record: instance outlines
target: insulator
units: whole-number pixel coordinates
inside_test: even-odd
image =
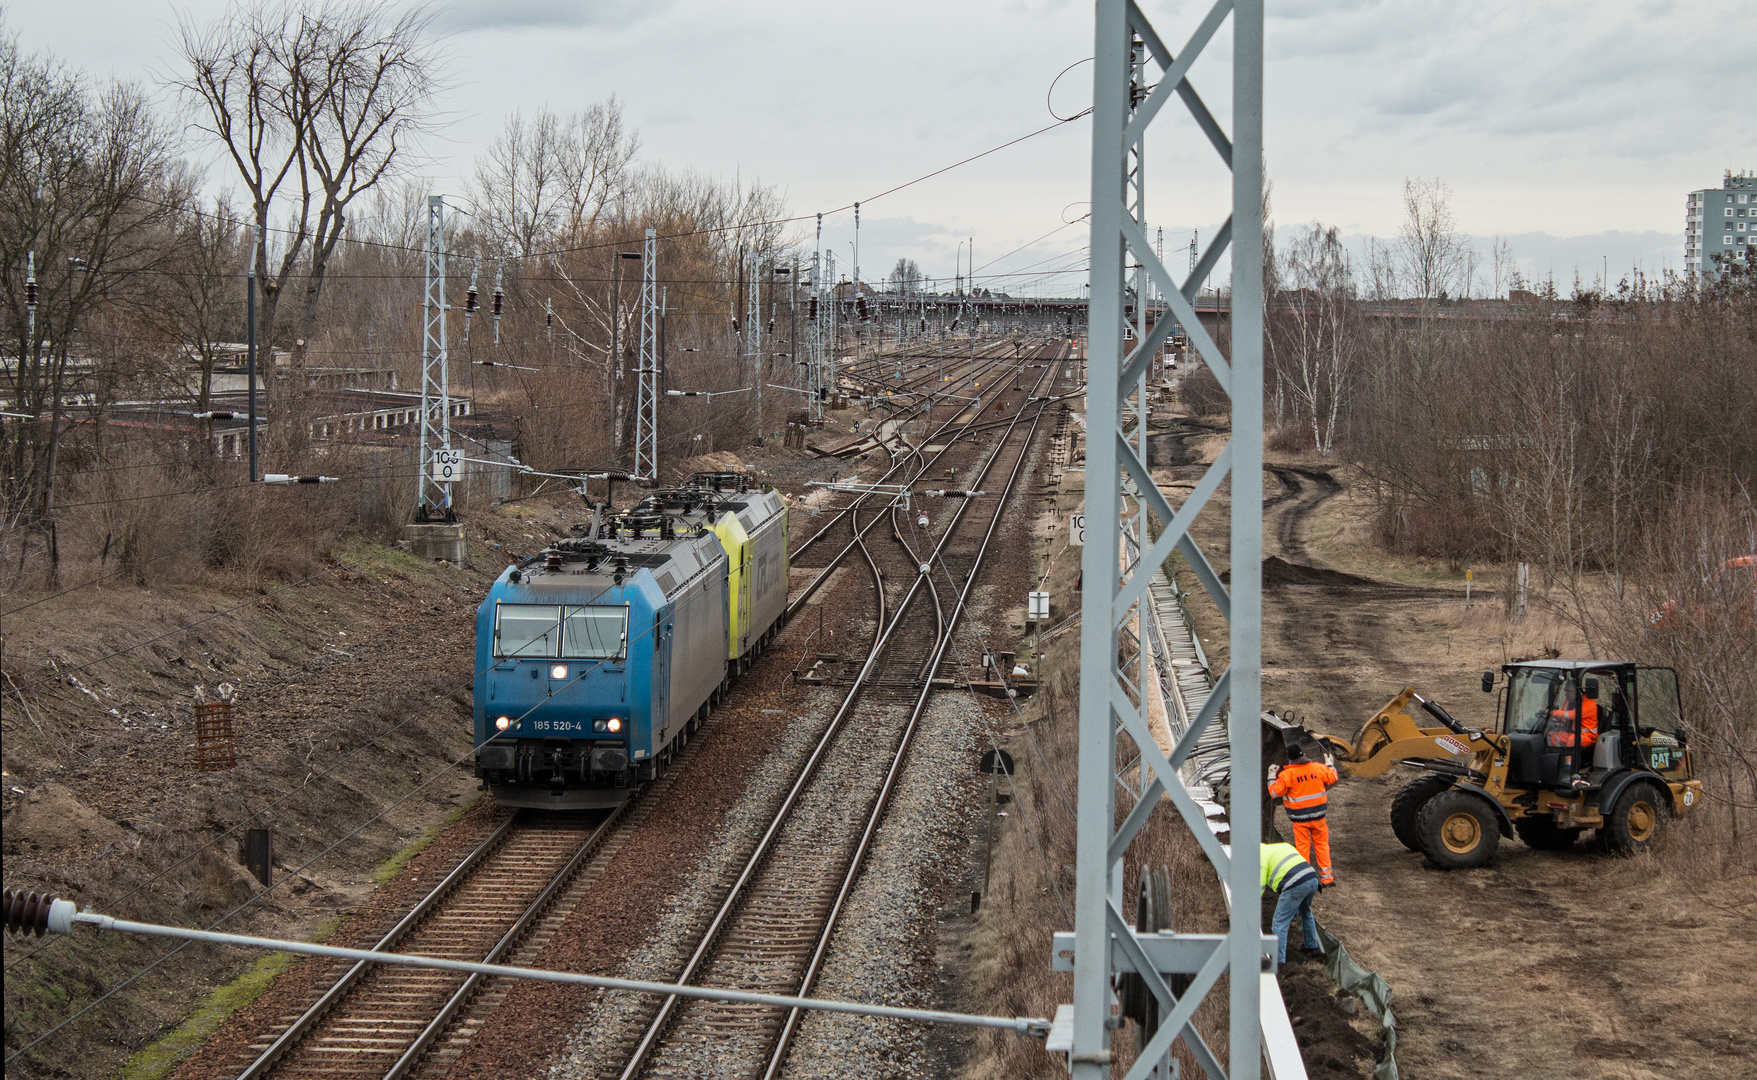
[[[818,317],[818,299],[815,295],[810,297],[808,313],[808,320],[815,321]]]
[[[40,937],[48,927],[49,914],[55,899],[52,895],[10,890],[3,890],[3,920],[6,933],[14,935],[35,935]]]
[[[498,317],[502,314],[503,308],[503,293],[497,288],[492,296],[492,311],[494,316]]]
[[[467,314],[476,311],[478,307],[478,293],[476,288],[472,287],[466,291],[465,306],[465,311]]]
[[[30,308],[36,307],[38,303],[38,285],[35,278],[27,279],[26,286],[26,306]]]
[[[767,333],[773,335],[775,331],[775,321],[771,318],[767,324]]]
[[[731,321],[731,327],[732,331],[735,335],[741,333],[741,325],[739,320],[735,316]]]
[[[552,327],[553,325],[554,319],[552,310],[546,312],[546,327]]]
[[[927,324],[925,318],[920,319],[920,328],[921,332],[925,333],[927,329]]]

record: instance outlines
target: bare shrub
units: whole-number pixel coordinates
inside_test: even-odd
[[[1696,838],[1685,861],[1698,871],[1721,875],[1750,870],[1757,856],[1757,716],[1751,705],[1757,698],[1757,569],[1757,509],[1749,489],[1729,493],[1698,489],[1680,492],[1664,507],[1671,526],[1652,530],[1643,537],[1640,557],[1644,570],[1620,594],[1606,589],[1570,613],[1618,654],[1677,669],[1693,760],[1705,787],[1705,801],[1690,832]]]
[[[1697,768],[1711,794],[1689,845],[1695,871],[1729,875],[1750,864],[1757,797],[1757,731],[1749,703],[1757,698],[1757,589],[1748,573],[1728,571],[1728,560],[1757,554],[1757,525],[1751,498],[1757,479],[1757,289],[1748,275],[1730,275],[1719,285],[1626,283],[1612,296],[1580,293],[1570,303],[1550,295],[1505,317],[1440,322],[1426,318],[1372,330],[1358,413],[1346,444],[1372,485],[1379,540],[1392,550],[1465,561],[1529,562],[1539,603],[1579,629],[1591,653],[1675,666],[1679,673]]]
[[[1184,376],[1179,385],[1179,391],[1186,406],[1193,414],[1200,416],[1226,415],[1230,410],[1230,400],[1225,390],[1207,365],[1196,362]]]

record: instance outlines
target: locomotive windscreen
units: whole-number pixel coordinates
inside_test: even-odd
[[[495,656],[510,658],[574,658],[597,659],[616,657],[622,655],[627,613],[625,606],[572,606],[507,604],[498,604],[495,634]]]
[[[567,606],[565,610],[561,656],[569,658],[607,658],[621,655],[628,608],[621,606]]]
[[[497,619],[495,629],[495,655],[502,657],[554,657],[559,640],[558,625],[558,607],[551,605],[521,605],[497,604]]]

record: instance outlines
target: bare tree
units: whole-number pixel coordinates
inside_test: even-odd
[[[164,260],[163,226],[188,193],[169,176],[170,142],[138,88],[120,83],[95,91],[52,59],[21,54],[14,39],[0,37],[0,267],[0,291],[19,362],[13,374],[15,409],[32,417],[6,426],[4,494],[8,524],[40,521],[53,509],[60,452],[71,421],[71,398],[84,392],[98,395],[92,414],[102,417],[105,389],[116,382],[94,366],[86,338],[99,318],[113,318],[132,305],[140,278]],[[34,324],[26,307],[25,270],[34,256],[38,293]]]
[[[902,256],[896,262],[890,274],[893,290],[906,295],[920,291],[923,276],[917,261]]]
[[[172,243],[176,254],[163,281],[166,303],[154,306],[166,336],[178,342],[180,351],[194,364],[197,377],[195,396],[197,411],[208,409],[214,371],[220,359],[219,338],[223,329],[237,326],[240,296],[239,279],[247,256],[244,237],[232,206],[225,198],[216,198],[206,212],[192,205],[176,216]]]
[[[1360,347],[1352,266],[1336,229],[1315,222],[1296,237],[1284,263],[1293,292],[1287,298],[1288,315],[1279,321],[1286,367],[1291,368],[1293,395],[1310,425],[1316,451],[1331,454],[1352,368]]]
[[[626,129],[621,105],[613,95],[603,103],[595,103],[574,115],[564,128],[560,166],[568,196],[562,223],[564,238],[577,239],[592,234],[605,210],[622,205],[631,194],[632,164],[640,148],[639,134]]]
[[[1378,302],[1396,299],[1400,294],[1398,256],[1392,247],[1374,237],[1368,236],[1366,243],[1366,256],[1364,269],[1366,298]]]
[[[567,196],[560,163],[562,130],[556,115],[545,107],[529,124],[518,111],[508,116],[497,138],[477,161],[472,196],[480,225],[492,248],[528,258],[554,234]]]
[[[1493,298],[1498,299],[1503,295],[1502,285],[1504,280],[1509,281],[1509,288],[1513,287],[1510,280],[1516,273],[1511,246],[1505,238],[1498,235],[1493,239],[1492,252],[1492,259],[1494,271]]]
[[[281,299],[289,282],[303,267],[304,295],[293,326],[294,339],[307,337],[332,256],[346,229],[348,205],[406,165],[412,140],[426,129],[440,85],[438,47],[428,34],[430,16],[411,10],[401,14],[363,0],[284,0],[236,7],[206,29],[180,19],[179,48],[188,71],[173,83],[204,116],[199,125],[222,144],[244,183],[254,227],[256,272],[263,291],[262,320],[272,338]]]
[[[1468,283],[1470,248],[1456,233],[1456,220],[1450,206],[1451,190],[1442,180],[1406,179],[1403,188],[1404,217],[1400,230],[1399,249],[1405,280],[1420,300],[1442,299],[1458,290],[1460,281]]]
[[[625,130],[621,106],[613,96],[564,120],[545,107],[529,122],[519,112],[509,116],[496,140],[476,163],[472,197],[480,212],[480,225],[492,247],[527,257],[545,245],[573,243],[591,234],[605,210],[627,198],[632,175],[630,166],[639,146],[638,136]]]

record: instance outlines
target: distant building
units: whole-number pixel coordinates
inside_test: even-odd
[[[1705,276],[1711,279],[1719,277],[1716,254],[1728,259],[1744,257],[1747,246],[1757,246],[1757,176],[1745,171],[1735,176],[1730,170],[1726,173],[1722,189],[1705,189],[1692,192],[1687,195],[1685,270],[1688,277]]]

